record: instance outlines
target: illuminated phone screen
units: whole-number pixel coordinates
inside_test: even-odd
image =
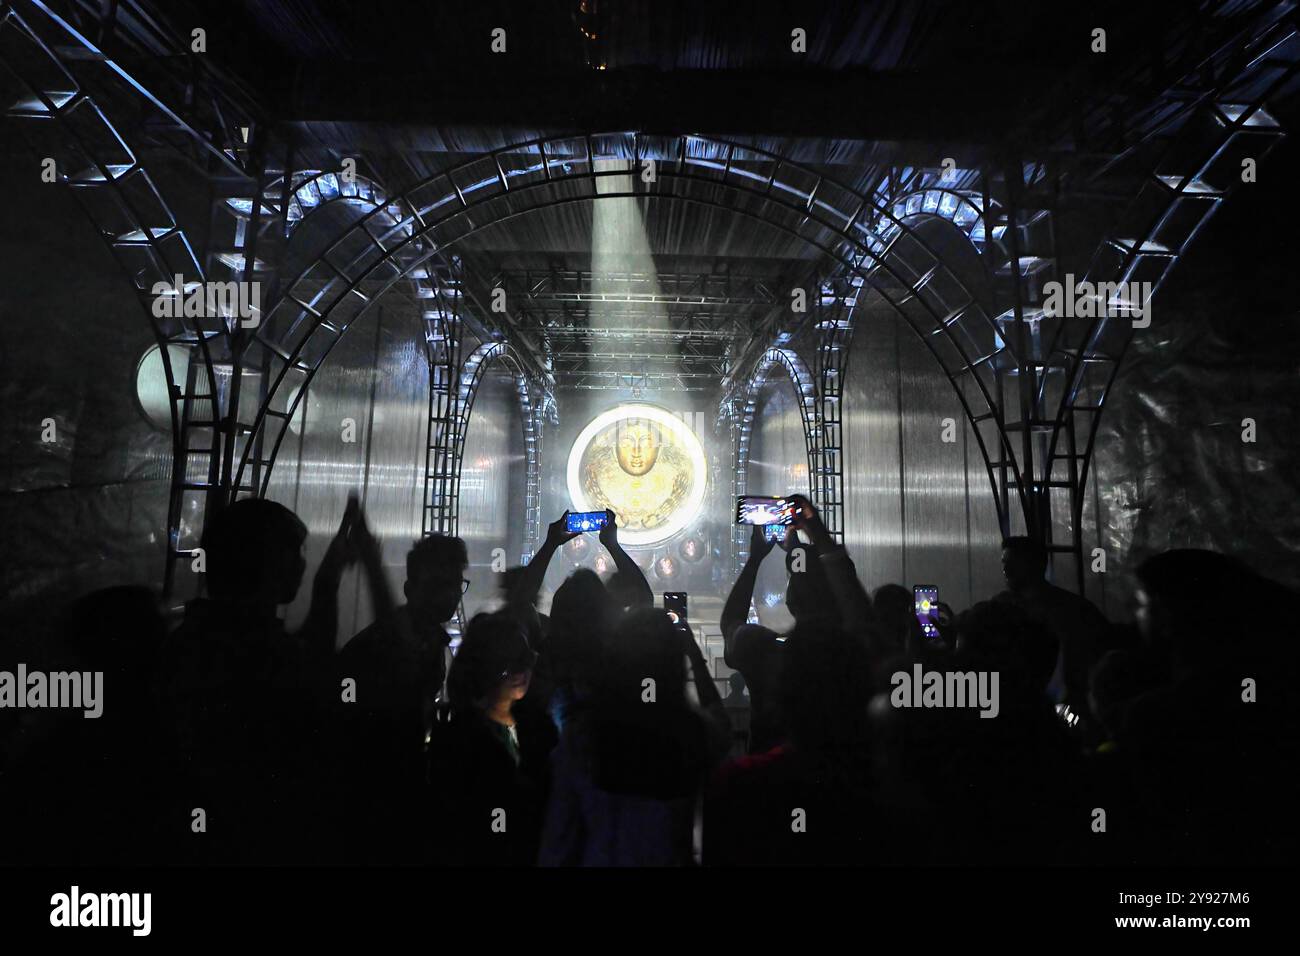
[[[790,525],[793,521],[793,509],[790,502],[786,498],[759,496],[742,496],[737,499],[736,520],[738,524],[757,525]]]
[[[687,592],[664,592],[663,599],[663,606],[673,624],[685,624],[687,620]]]
[[[914,608],[923,636],[929,639],[939,639],[938,591],[937,587],[928,585],[919,585],[913,587],[914,597]]]
[[[593,511],[585,512],[570,513],[567,518],[566,525],[566,530],[570,532],[581,532],[598,531],[604,528],[608,517],[604,511]]]

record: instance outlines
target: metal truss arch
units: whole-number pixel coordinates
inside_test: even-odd
[[[447,473],[442,475],[426,473],[426,489],[442,489],[448,500],[436,503],[426,500],[424,534],[438,532],[455,535],[458,530],[459,473],[463,460],[464,445],[480,383],[488,366],[494,362],[505,364],[511,371],[519,402],[525,455],[525,547],[520,559],[526,563],[540,541],[540,476],[542,429],[547,409],[542,390],[531,379],[525,366],[508,343],[500,341],[482,342],[464,361],[458,379],[455,413],[442,434],[433,436],[428,462],[435,467],[441,462]],[[438,518],[438,527],[430,527],[430,517]]]
[[[719,141],[684,135],[670,139],[676,150],[660,145],[658,156],[676,152],[676,161],[665,160],[658,168],[659,182],[701,184],[707,195],[684,195],[670,189],[596,189],[599,178],[620,176],[631,182],[626,166],[598,169],[600,141],[609,154],[624,160],[644,154],[638,134],[622,133],[537,141],[507,148],[425,180],[386,206],[401,213],[398,225],[386,227],[371,213],[349,228],[318,262],[292,283],[259,333],[265,347],[279,355],[281,380],[291,367],[308,375],[351,320],[398,278],[463,237],[491,225],[546,206],[624,196],[649,196],[711,205],[764,222],[800,237],[873,285],[908,322],[947,371],[970,418],[977,416],[955,379],[969,373],[989,418],[997,411],[978,370],[995,352],[1007,350],[985,310],[910,226],[896,220],[890,209],[777,156]],[[700,154],[705,146],[728,159],[723,163]],[[766,164],[765,174],[744,167],[745,162]],[[474,182],[463,181],[482,170],[493,175]],[[757,201],[758,209],[746,208],[745,197]],[[469,216],[471,210],[486,208],[488,214]]]
[[[1268,100],[1293,95],[1298,53],[1294,3],[1205,0],[1162,54],[1070,111],[1045,159],[1015,156],[982,173],[893,166],[862,191],[777,153],[706,136],[592,132],[534,140],[479,155],[392,196],[363,176],[350,196],[337,173],[294,169],[292,143],[281,158],[258,118],[219,88],[217,73],[191,60],[191,83],[175,84],[181,70],[157,80],[165,101],[125,71],[42,0],[0,0],[0,63],[12,67],[27,92],[7,113],[29,131],[62,130],[71,144],[59,170],[141,295],[177,275],[266,281],[268,309],[255,332],[224,319],[154,324],[171,400],[174,463],[167,581],[185,549],[181,510],[243,494],[264,494],[288,422],[316,371],[348,328],[397,280],[410,280],[422,301],[432,382],[439,378],[440,422],[451,422],[463,380],[456,242],[488,226],[559,204],[617,197],[657,198],[716,207],[796,236],[842,270],[836,276],[873,288],[926,345],[956,392],[986,465],[1004,534],[1018,505],[1028,531],[1053,543],[1053,497],[1068,493],[1071,543],[1052,547],[1080,554],[1080,511],[1102,409],[1134,332],[1126,319],[1098,315],[1083,321],[1057,321],[1042,310],[1044,279],[1059,277],[1054,218],[1064,202],[1115,202],[1127,210],[1105,236],[1084,277],[1090,283],[1150,282],[1153,292],[1237,183],[1225,176],[1246,142],[1258,160],[1283,136]],[[100,107],[125,101],[137,98],[152,141],[178,137],[230,186],[232,176],[252,183],[247,199],[220,200],[234,219],[234,242],[214,228],[204,269],[135,152]],[[811,493],[830,515],[843,496],[838,477],[840,388],[854,326],[848,297],[819,323],[813,374],[818,441],[809,445]],[[372,205],[296,278],[281,290],[272,253],[259,260],[258,234],[283,238],[312,212],[337,199]],[[992,299],[983,302],[918,222],[929,215],[950,222],[975,246],[992,277]],[[538,378],[540,415],[553,408],[549,370],[530,359],[551,347],[513,326],[505,340]],[[191,356],[187,381],[177,382],[167,345],[183,346]],[[743,354],[747,368],[755,351],[792,340],[763,331]],[[100,28],[114,29],[117,4],[103,5]],[[166,63],[181,62],[185,50],[168,41]],[[654,162],[658,178],[636,175],[645,162]]]
[[[388,191],[376,180],[359,172],[346,177],[342,171],[304,169],[296,171],[290,179],[288,191],[289,203],[285,214],[286,228],[292,230],[303,224],[316,212],[334,203],[367,205],[371,210],[380,209],[388,202]],[[284,176],[268,184],[267,198],[278,197],[284,189]],[[246,213],[251,203],[241,201],[239,208]]]
[[[158,314],[159,288],[178,303],[192,283],[205,281],[204,270],[182,226],[126,135],[73,65],[81,60],[103,56],[91,42],[40,4],[25,18],[11,3],[0,4],[0,64],[24,92],[16,102],[5,103],[8,118],[24,127],[37,154],[54,160],[58,181],[68,188],[129,280],[159,348],[170,406],[172,450],[164,592],[170,592],[177,562],[192,557],[183,532],[187,519],[192,530],[200,526],[200,516],[186,515],[186,502],[196,512],[199,504],[190,494],[206,495],[217,484],[223,434],[220,413],[222,384],[217,367],[230,361],[230,317],[210,315],[188,317],[180,307]],[[178,381],[171,359],[171,349],[180,348],[188,357],[185,381]],[[115,65],[111,77],[126,77]],[[195,419],[205,405],[207,418]],[[198,532],[192,532],[190,544],[197,544]]]
[[[736,459],[733,477],[733,491],[736,496],[746,495],[751,440],[759,394],[774,369],[783,370],[795,392],[804,432],[809,483],[807,493],[810,499],[819,504],[818,462],[822,435],[816,382],[803,360],[793,349],[773,347],[763,353],[734,414],[732,422]],[[748,539],[745,526],[734,526],[733,541],[737,572],[748,557]]]
[[[902,193],[888,203],[893,218],[901,222],[924,216],[948,221],[967,238],[979,253],[984,254],[990,242],[1002,241],[1006,226],[998,225],[988,228],[986,224],[990,218],[996,218],[997,202],[989,199],[989,211],[993,216],[986,216],[983,197],[971,191],[932,186],[919,188]],[[884,236],[886,243],[893,238],[892,228]]]
[[[1044,376],[1035,395],[1035,413],[1042,417],[1046,433],[1040,467],[1034,475],[1035,510],[1041,514],[1039,533],[1054,551],[1073,553],[1078,583],[1082,587],[1084,565],[1081,538],[1085,488],[1094,453],[1102,411],[1128,349],[1139,330],[1151,325],[1150,305],[1178,261],[1212,217],[1243,182],[1241,162],[1244,156],[1260,164],[1286,134],[1267,106],[1300,76],[1300,33],[1288,17],[1275,22],[1247,42],[1218,51],[1225,63],[1197,75],[1214,77],[1191,103],[1184,102],[1146,133],[1147,146],[1164,139],[1162,148],[1148,152],[1140,188],[1102,239],[1081,280],[1095,289],[1113,289],[1089,317],[1058,316],[1042,360],[1044,370],[1060,370],[1056,384]],[[1055,521],[1051,501],[1053,490],[1069,493]],[[1051,535],[1064,517],[1066,541],[1054,542]],[[1124,153],[1130,163],[1140,158],[1139,149],[1131,148]],[[1144,288],[1143,302],[1134,302],[1133,292]]]

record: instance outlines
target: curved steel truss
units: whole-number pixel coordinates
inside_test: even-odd
[[[818,497],[818,465],[822,451],[822,424],[819,412],[816,382],[803,361],[791,348],[769,348],[764,352],[732,417],[732,429],[736,458],[733,480],[734,496],[746,495],[751,440],[759,393],[773,370],[778,368],[783,369],[794,389],[796,405],[800,415],[804,431],[808,477],[807,494],[815,501]],[[733,527],[733,549],[737,572],[748,558],[749,529],[738,525]]]
[[[646,137],[632,132],[537,141],[503,149],[428,179],[358,221],[290,285],[255,337],[277,370],[272,394],[286,382],[309,378],[350,323],[395,282],[483,227],[547,206],[609,197],[648,196],[722,207],[797,235],[838,263],[844,276],[870,286],[908,323],[938,361],[960,401],[982,455],[1005,534],[1016,530],[1018,512],[1028,532],[1050,539],[1050,526],[1044,519],[1046,491],[1033,472],[1043,453],[1034,454],[1043,419],[1029,396],[1046,374],[1040,352],[1042,284],[1054,273],[1054,256],[1035,247],[1051,217],[1034,211],[1028,195],[1048,177],[1044,164],[1018,164],[986,171],[981,199],[924,182],[901,196],[864,196],[781,157],[736,144],[696,136]],[[995,281],[994,295],[970,288],[914,226],[918,217],[947,218],[984,252]],[[819,353],[818,374],[838,432],[837,383],[852,326],[834,319]],[[824,433],[819,430],[813,495],[835,508],[843,496],[837,444],[821,454]],[[271,424],[261,412],[246,428],[254,436]],[[655,162],[654,182],[629,173]],[[1079,554],[1079,535],[1072,530],[1070,542],[1057,548]],[[1081,503],[1080,469],[1071,480],[1074,498]]]
[[[1218,29],[1213,48],[1181,38],[1151,74],[1164,93],[1125,100],[1126,117],[1109,101],[1079,108],[1068,140],[1041,159],[1017,159],[964,176],[934,169],[891,171],[863,193],[772,152],[705,136],[593,133],[520,143],[473,159],[390,197],[368,180],[348,197],[334,173],[277,174],[267,141],[231,142],[229,122],[207,137],[142,88],[39,0],[0,4],[0,56],[27,92],[8,112],[33,130],[58,129],[62,142],[59,167],[140,293],[176,275],[204,275],[187,241],[136,156],[90,96],[83,77],[96,65],[143,96],[215,162],[253,185],[228,209],[250,221],[223,264],[248,280],[259,272],[256,251],[246,243],[274,220],[288,233],[299,214],[339,197],[374,205],[294,280],[276,286],[256,330],[235,329],[227,317],[154,325],[160,345],[178,344],[196,354],[185,387],[174,381],[164,346],[174,420],[172,555],[186,555],[179,529],[185,493],[264,494],[282,437],[311,379],[341,336],[394,283],[408,278],[435,307],[424,314],[431,366],[430,469],[425,528],[455,527],[455,465],[469,406],[462,407],[460,278],[449,250],[464,236],[537,209],[604,198],[652,197],[721,208],[797,236],[839,269],[834,279],[852,288],[819,313],[813,388],[807,426],[811,493],[835,522],[843,498],[838,407],[858,288],[870,287],[915,331],[951,382],[983,457],[1004,534],[1022,527],[1060,552],[1080,558],[1082,497],[1102,407],[1135,327],[1122,296],[1096,316],[1057,315],[1044,308],[1046,282],[1063,280],[1055,226],[1072,193],[1126,203],[1107,228],[1084,278],[1091,282],[1162,284],[1177,258],[1236,185],[1242,158],[1260,160],[1283,134],[1267,103],[1293,81],[1299,60],[1292,3],[1264,9],[1209,3],[1194,29]],[[949,220],[979,250],[993,289],[972,289],[915,224],[931,216]],[[548,386],[526,354],[514,357],[539,385],[526,418],[551,405]],[[258,378],[256,401],[239,400],[239,383],[247,373]],[[516,330],[506,329],[478,362],[503,354]],[[213,421],[188,419],[207,400]],[[772,365],[765,351],[750,367]]]
[[[1296,81],[1300,50],[1292,5],[1282,5],[1218,45],[1142,114],[1140,121],[1112,134],[1108,158],[1094,169],[1081,162],[1063,169],[1045,163],[1005,170],[999,182],[1008,216],[1007,259],[995,270],[1007,309],[1000,315],[1023,356],[1014,382],[1007,382],[1021,409],[1017,419],[998,422],[998,430],[1016,434],[1020,467],[1012,481],[1020,483],[1026,529],[1058,555],[1071,556],[1076,584],[1084,586],[1082,530],[1085,488],[1102,409],[1130,341],[1151,323],[1150,303],[1176,263],[1221,204],[1243,181],[1243,159],[1260,163],[1284,134],[1266,103]],[[1059,196],[1070,190],[1126,200],[1105,231],[1084,274],[1075,280],[1105,289],[1095,309],[1048,310],[1045,282],[1067,285],[1049,225]],[[1096,156],[1099,143],[1075,143],[1083,155]]]
[[[396,226],[367,215],[345,232],[318,262],[286,286],[286,293],[257,332],[257,344],[279,369],[272,392],[309,377],[345,330],[385,289],[463,237],[493,223],[545,206],[619,196],[653,196],[722,207],[795,234],[868,281],[900,311],[909,299],[917,308],[903,313],[941,359],[945,353],[969,365],[1000,341],[991,318],[976,299],[909,225],[894,217],[890,204],[866,197],[770,153],[698,136],[645,137],[635,133],[614,133],[534,142],[507,148],[426,180],[385,205],[389,215],[400,210]],[[269,427],[284,430],[261,413],[246,426],[251,435]],[[651,160],[657,165],[653,184],[629,173]],[[947,353],[938,352],[928,337],[932,332],[948,343]],[[983,395],[983,407],[992,407],[992,395]]]
[[[1266,103],[1295,82],[1300,46],[1289,4],[1222,41],[1130,127],[1121,127],[1118,137],[1068,144],[1053,161],[1019,162],[982,169],[963,190],[945,190],[937,168],[917,181],[915,169],[893,178],[894,193],[883,180],[875,193],[897,221],[945,218],[964,233],[981,257],[991,281],[992,346],[968,339],[966,322],[935,288],[933,278],[910,265],[912,236],[902,237],[887,219],[877,219],[873,228],[891,245],[884,258],[894,266],[884,285],[905,275],[916,294],[887,298],[918,331],[935,312],[951,315],[951,336],[934,327],[928,342],[964,405],[990,474],[1003,534],[1025,532],[1043,541],[1056,556],[1073,559],[1057,573],[1083,590],[1083,495],[1103,405],[1130,340],[1151,318],[1135,317],[1124,292],[1085,315],[1054,314],[1046,308],[1048,282],[1068,283],[1056,241],[1056,222],[1066,214],[1073,193],[1088,202],[1121,207],[1101,234],[1096,254],[1076,281],[1126,288],[1132,283],[1148,283],[1147,304],[1208,219],[1242,181],[1242,159],[1261,161],[1284,134]],[[823,440],[820,502],[829,519],[837,515],[839,389],[857,294],[847,289],[828,300],[842,310],[817,321],[817,376]],[[862,284],[854,269],[843,268],[835,281]],[[967,343],[966,356],[950,354],[954,340]],[[921,309],[929,296],[933,309]]]
[[[519,401],[525,459],[525,513],[524,548],[519,560],[526,564],[538,545],[540,532],[540,472],[543,425],[549,409],[538,384],[531,380],[525,366],[507,342],[493,341],[481,343],[459,366],[459,373],[447,379],[455,382],[455,389],[436,387],[431,375],[429,428],[426,464],[423,533],[458,534],[459,487],[464,444],[473,407],[484,372],[491,363],[500,361],[510,367]],[[459,298],[454,292],[439,314],[451,339],[441,355],[431,362],[431,369],[453,371]]]
[[[20,15],[14,4],[0,4],[0,63],[16,85],[5,114],[25,131],[36,155],[53,161],[58,181],[67,186],[130,281],[159,346],[171,409],[173,462],[170,484],[165,590],[170,591],[177,561],[189,559],[203,524],[207,490],[218,485],[223,436],[219,412],[231,347],[230,317],[214,315],[168,317],[155,308],[158,286],[170,289],[165,295],[181,296],[191,280],[202,282],[205,273],[182,227],[134,148],[88,85],[92,80],[122,86],[130,80],[86,38],[40,3]],[[183,128],[182,120],[134,83],[130,88]],[[186,379],[178,382],[171,358],[176,349],[188,356]],[[185,278],[181,289],[174,288],[176,275]]]

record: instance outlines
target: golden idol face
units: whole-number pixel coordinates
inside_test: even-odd
[[[673,535],[698,514],[707,480],[706,462],[697,438],[684,421],[659,408],[646,407],[653,414],[639,414],[641,407],[619,407],[601,414],[588,426],[570,451],[568,481],[571,499],[585,510],[613,509],[617,517],[621,539],[636,546],[652,543]],[[680,571],[680,559],[673,557]]]
[[[650,471],[654,466],[658,458],[660,445],[656,429],[649,423],[630,421],[619,429],[616,450],[618,463],[624,472],[634,477],[640,477]]]

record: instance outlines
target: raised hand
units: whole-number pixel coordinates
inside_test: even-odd
[[[949,626],[955,622],[956,616],[950,605],[945,602],[936,602],[935,605],[938,611],[938,621],[941,626]]]
[[[322,569],[341,569],[354,563],[358,558],[351,539],[354,527],[360,512],[359,497],[354,493],[349,496],[339,528],[328,546],[322,562]]]
[[[348,538],[353,560],[359,560],[365,563],[379,562],[381,556],[378,542],[371,533],[357,499],[353,496],[349,501],[349,508],[356,504],[354,517],[349,532]]]
[[[562,515],[548,526],[545,545],[554,549],[578,536],[579,532],[571,532],[567,530],[567,520],[570,513],[567,509]]]
[[[805,531],[816,545],[820,545],[829,540],[829,534],[816,509],[808,499],[801,495],[795,494],[787,497],[793,505],[793,527]]]
[[[612,510],[607,508],[605,512],[606,520],[605,526],[599,530],[598,539],[607,550],[612,550],[614,546],[617,546],[617,527],[615,514]]]
[[[752,528],[749,552],[752,560],[760,561],[766,558],[776,544],[775,540],[769,539],[765,532],[765,526],[755,525]]]

